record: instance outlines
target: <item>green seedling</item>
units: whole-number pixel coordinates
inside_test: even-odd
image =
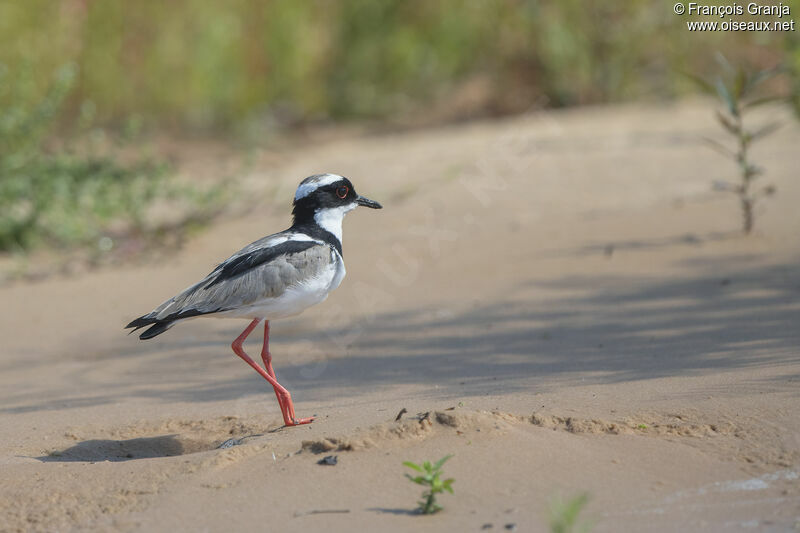
[[[566,501],[559,498],[552,501],[549,508],[549,523],[551,533],[580,533],[588,532],[590,528],[589,524],[580,522],[578,518],[581,511],[588,501],[588,493],[583,493]]]
[[[407,461],[402,464],[420,473],[420,475],[414,476],[405,474],[408,479],[417,484],[429,487],[422,495],[423,500],[419,502],[419,511],[423,514],[432,514],[437,512],[443,508],[436,501],[436,496],[446,491],[453,494],[452,484],[455,480],[452,478],[444,480],[440,478],[442,474],[441,468],[445,462],[451,458],[452,454],[442,458],[433,465],[428,460],[420,465]]]
[[[722,54],[718,54],[717,59],[720,66],[720,72],[711,82],[697,76],[689,75],[703,91],[716,97],[722,106],[716,112],[716,117],[721,126],[733,139],[735,144],[734,149],[713,139],[703,139],[710,147],[736,163],[739,176],[738,182],[720,182],[713,184],[716,190],[733,193],[738,196],[742,213],[742,228],[745,234],[750,234],[754,225],[754,210],[756,202],[762,198],[774,194],[776,189],[772,184],[756,188],[753,182],[764,172],[763,168],[754,164],[749,157],[752,143],[774,133],[780,126],[780,122],[770,122],[753,129],[745,126],[744,121],[745,114],[755,107],[785,99],[779,96],[756,96],[756,91],[762,83],[780,73],[779,69],[762,70],[751,72],[740,66],[733,67]]]

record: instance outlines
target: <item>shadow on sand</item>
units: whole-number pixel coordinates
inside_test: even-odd
[[[369,508],[366,510],[378,513],[385,514],[401,515],[412,516],[421,515],[420,511],[416,509],[390,508]]]
[[[160,436],[122,440],[111,440],[101,439],[84,441],[66,449],[52,452],[45,456],[37,457],[41,462],[96,462],[107,461],[116,462],[147,458],[178,456],[198,450],[193,446],[188,450],[184,443],[175,435]]]
[[[341,356],[297,364],[281,356],[281,343],[291,339],[291,335],[277,338],[273,344],[279,378],[297,397],[317,401],[331,394],[356,398],[362,392],[405,383],[438,386],[438,394],[453,397],[504,393],[532,389],[542,393],[575,381],[583,384],[622,382],[672,376],[685,376],[750,367],[775,366],[797,361],[800,342],[800,270],[795,262],[762,266],[748,256],[688,261],[682,264],[690,274],[669,278],[592,275],[572,276],[545,283],[522,283],[514,300],[476,304],[471,310],[453,315],[438,315],[432,310],[411,310],[382,314],[347,328],[316,329],[316,324],[306,325],[311,334],[293,333],[295,340],[306,339],[322,349],[344,334],[350,339]],[[139,386],[134,394],[172,401],[216,401],[271,394],[269,387],[255,376],[243,371],[240,378],[222,381],[205,380],[158,387]],[[142,354],[164,353],[163,358],[190,357],[192,368],[201,368],[229,356],[232,364],[240,364],[229,351],[230,340],[239,334],[237,323],[228,330],[193,339],[176,335],[157,345],[140,343],[128,354],[113,354],[135,358]],[[111,393],[68,399],[60,405],[72,407],[119,401]],[[19,412],[53,408],[52,400],[1,410]],[[165,440],[154,456],[181,452]]]

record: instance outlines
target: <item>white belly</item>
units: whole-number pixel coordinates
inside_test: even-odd
[[[344,263],[338,252],[333,251],[336,260],[316,276],[289,288],[278,297],[266,299],[247,306],[214,314],[213,316],[228,318],[259,318],[269,320],[288,317],[296,315],[308,308],[325,300],[331,291],[338,287],[346,274]]]

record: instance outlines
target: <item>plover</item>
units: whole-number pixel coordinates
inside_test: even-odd
[[[209,275],[148,313],[130,322],[126,327],[135,330],[149,326],[139,337],[143,339],[153,338],[179,322],[201,316],[251,319],[249,325],[232,343],[232,350],[270,383],[274,389],[286,427],[310,423],[314,418],[296,418],[290,394],[276,379],[268,346],[270,320],[292,316],[326,299],[329,293],[339,286],[346,273],[342,253],[342,221],[345,214],[359,205],[380,210],[381,204],[357,194],[348,178],[333,174],[321,174],[308,177],[299,184],[293,200],[293,224],[289,229],[260,239],[248,245],[218,265]],[[261,355],[265,367],[260,367],[242,348],[243,341],[264,320],[264,337]]]

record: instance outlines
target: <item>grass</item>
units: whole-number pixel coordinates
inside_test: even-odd
[[[160,161],[144,158],[124,162],[114,149],[98,149],[53,142],[57,118],[68,96],[74,89],[78,71],[74,65],[69,64],[58,69],[44,94],[37,92],[31,69],[10,70],[0,67],[0,252],[25,253],[42,246],[60,249],[87,248],[106,254],[124,239],[135,238],[151,242],[168,237],[173,239],[197,223],[202,223],[221,207],[222,196],[218,188],[203,190],[177,184],[168,165]],[[173,215],[169,220],[159,220],[151,215],[153,204],[160,204]],[[91,127],[91,118],[83,117],[86,138],[103,132]]]
[[[408,461],[404,462],[403,465],[416,471],[420,475],[413,476],[406,473],[406,477],[414,483],[427,487],[427,490],[423,492],[422,497],[424,499],[418,502],[418,510],[423,514],[432,514],[442,510],[443,507],[435,500],[437,496],[446,492],[453,494],[452,484],[455,480],[451,478],[444,480],[441,479],[442,472],[441,469],[444,463],[452,457],[452,455],[448,455],[433,464],[428,461],[423,462],[421,465]]]
[[[673,96],[692,89],[677,72],[703,70],[713,63],[713,50],[724,49],[731,57],[750,56],[768,64],[791,63],[794,92],[800,94],[800,48],[796,32],[723,32],[687,33],[684,18],[675,16],[669,6],[645,0],[610,2],[595,0],[498,0],[493,2],[400,0],[342,0],[326,2],[174,0],[168,3],[147,1],[132,3],[119,0],[59,4],[58,10],[47,0],[0,3],[0,62],[15,70],[23,64],[36,65],[32,83],[43,93],[51,71],[61,64],[75,63],[81,71],[65,109],[65,121],[75,120],[86,103],[93,107],[99,123],[121,128],[130,120],[149,127],[232,132],[260,139],[275,128],[299,122],[401,116],[414,111],[429,113],[431,102],[448,102],[463,93],[471,103],[466,113],[514,113],[535,105],[564,106]],[[793,14],[800,9],[799,0],[789,0]]]
[[[222,204],[224,186],[202,191],[177,184],[170,167],[154,157],[131,160],[112,150],[95,150],[92,143],[53,142],[57,139],[129,138],[155,131],[192,131],[261,143],[290,125],[357,119],[379,120],[416,114],[438,117],[436,106],[454,105],[462,116],[513,113],[539,106],[564,106],[670,97],[692,90],[679,71],[703,72],[713,61],[713,49],[724,49],[730,57],[751,57],[759,66],[785,64],[793,101],[800,107],[800,40],[797,33],[706,32],[687,35],[684,18],[675,16],[667,6],[645,0],[627,2],[515,0],[489,2],[401,0],[341,0],[329,2],[176,0],[168,2],[141,1],[65,2],[32,0],[0,3],[0,252],[25,253],[38,247],[83,248],[102,255],[131,238],[152,242],[180,236],[188,229],[204,223]],[[753,204],[774,189],[752,187],[759,170],[744,154],[743,181],[738,184],[746,226],[752,228]],[[750,138],[739,135],[739,155],[768,130],[749,131]],[[150,206],[156,204],[175,215],[168,224],[153,217]],[[745,132],[734,113],[729,129]],[[800,0],[789,0],[793,13],[800,10]]]
[[[735,163],[738,171],[738,182],[721,182],[714,185],[719,190],[734,193],[740,202],[742,217],[742,229],[745,234],[752,233],[755,221],[754,217],[756,202],[775,193],[774,185],[756,186],[756,181],[764,172],[764,168],[755,164],[751,158],[750,151],[753,143],[763,139],[776,131],[780,126],[780,122],[770,122],[755,128],[747,126],[745,122],[746,114],[758,106],[787,99],[780,96],[759,94],[759,87],[781,71],[777,69],[751,71],[740,65],[734,67],[722,54],[717,55],[720,71],[712,81],[699,77],[694,77],[695,81],[705,92],[716,96],[720,106],[715,115],[720,125],[733,141],[734,148],[712,139],[706,139],[707,143],[718,152]]]
[[[590,530],[589,524],[578,520],[580,513],[587,503],[589,498],[587,493],[583,493],[567,500],[557,498],[552,501],[549,508],[549,525],[551,533],[584,533]]]

